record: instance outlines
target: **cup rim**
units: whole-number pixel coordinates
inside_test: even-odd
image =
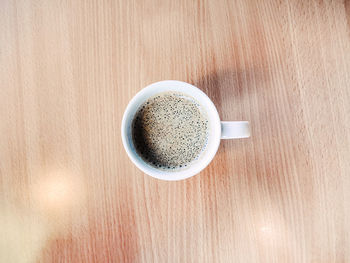
[[[219,115],[214,104],[206,94],[198,88],[188,83],[175,80],[163,80],[148,85],[137,93],[130,101],[127,106],[123,115],[121,127],[121,134],[123,146],[132,162],[143,172],[155,178],[168,181],[173,181],[182,180],[194,176],[203,170],[213,159],[219,147],[221,134],[221,127]],[[208,117],[212,123],[214,136],[210,138],[210,149],[206,149],[204,154],[196,165],[192,165],[185,169],[177,171],[169,171],[169,172],[154,168],[141,159],[141,158],[132,148],[130,144],[130,138],[128,138],[128,124],[130,124],[130,118],[133,119],[135,113],[140,105],[152,96],[161,92],[170,91],[179,91],[180,88],[183,93],[195,98],[201,105],[206,105],[205,110],[207,111]]]

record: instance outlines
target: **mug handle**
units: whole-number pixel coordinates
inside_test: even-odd
[[[249,122],[247,121],[221,121],[221,139],[229,139],[242,138],[246,138],[250,137],[250,129]]]

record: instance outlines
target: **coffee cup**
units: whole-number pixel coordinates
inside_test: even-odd
[[[204,169],[212,161],[219,147],[221,139],[234,139],[250,137],[250,133],[249,122],[245,121],[220,121],[219,115],[214,104],[205,93],[196,87],[188,83],[174,80],[166,80],[150,84],[135,95],[128,104],[123,116],[121,128],[121,134],[123,145],[131,161],[144,173],[158,179],[170,181],[182,180],[194,176]],[[137,150],[133,138],[133,123],[135,115],[143,104],[148,100],[158,94],[163,94],[166,92],[175,92],[180,93],[195,99],[206,116],[208,124],[206,129],[208,129],[205,147],[194,161],[181,169],[166,170],[153,166],[142,157]]]

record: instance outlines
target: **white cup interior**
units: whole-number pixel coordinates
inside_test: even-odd
[[[192,85],[185,82],[170,80],[165,80],[151,84],[143,89],[138,93],[134,97],[129,103],[126,109],[123,117],[121,131],[123,144],[129,157],[137,167],[145,173],[151,176],[159,179],[172,181],[185,179],[199,173],[202,170],[208,165],[215,155],[220,144],[221,126],[218,113],[213,103],[204,92]],[[209,129],[207,146],[201,154],[198,159],[185,168],[177,170],[168,170],[158,169],[145,162],[137,153],[133,144],[132,135],[132,122],[135,115],[140,106],[149,98],[159,93],[165,92],[170,91],[180,92],[190,96],[198,102],[206,113],[209,124]]]

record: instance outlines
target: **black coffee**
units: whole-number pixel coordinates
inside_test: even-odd
[[[140,107],[135,115],[132,125],[132,139],[137,152],[146,162],[155,167],[162,169],[177,169],[186,167],[192,162],[197,159],[207,144],[208,130],[208,122],[207,117],[203,113],[199,105],[193,98],[181,93],[175,92],[165,92],[152,97],[143,104]]]

